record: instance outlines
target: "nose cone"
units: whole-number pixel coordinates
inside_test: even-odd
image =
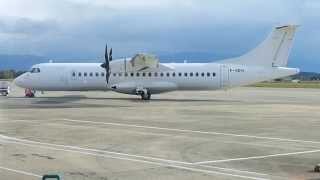
[[[26,87],[25,86],[25,77],[24,79],[25,74],[23,74],[21,75],[14,80],[14,84],[22,88]]]

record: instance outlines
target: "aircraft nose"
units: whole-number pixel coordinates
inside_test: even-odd
[[[14,84],[20,87],[24,88],[25,84],[25,77],[24,79],[25,74],[23,74],[14,79]]]

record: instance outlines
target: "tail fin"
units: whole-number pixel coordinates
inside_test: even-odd
[[[286,25],[288,26],[275,27],[271,34],[270,34],[266,40],[262,42],[259,46],[254,49],[246,54],[237,58],[229,59],[222,62],[223,63],[235,64],[248,65],[262,66],[267,67],[283,67],[287,66],[287,64],[295,33],[298,26],[296,25]]]

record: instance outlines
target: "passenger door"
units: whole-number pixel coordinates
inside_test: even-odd
[[[221,64],[223,65],[220,65],[220,88],[224,88],[225,89],[229,87],[230,83],[229,70],[229,66],[225,64]]]

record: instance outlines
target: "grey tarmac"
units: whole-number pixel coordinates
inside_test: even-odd
[[[52,92],[38,93],[36,98],[24,98],[22,89],[13,86],[10,97],[0,97],[0,179],[30,180],[39,179],[42,175],[50,173],[63,175],[64,180],[108,180],[113,179],[136,180],[147,179],[184,180],[195,179],[199,180],[224,179],[320,179],[320,174],[313,171],[314,166],[320,163],[320,90],[310,89],[254,88],[249,87],[237,88],[225,91],[197,92],[175,92],[152,96],[152,101],[141,101],[139,97],[119,94],[112,92]]]

